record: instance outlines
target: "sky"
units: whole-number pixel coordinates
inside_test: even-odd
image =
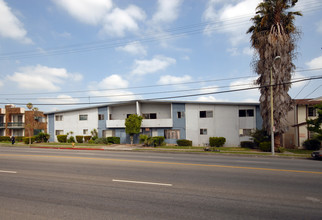
[[[0,0],[0,108],[9,103],[26,109],[26,103],[33,103],[39,110],[46,111],[61,110],[121,101],[148,99],[184,100],[221,102],[259,102],[259,89],[231,92],[235,90],[253,87],[257,76],[253,68],[255,54],[250,44],[250,35],[245,33],[252,24],[250,18],[254,16],[259,0],[41,0]],[[293,80],[322,76],[322,0],[300,0],[293,10],[302,12],[302,17],[297,16],[295,22],[300,34],[297,42],[295,64],[297,69],[293,74]],[[292,84],[289,94],[295,99],[322,97],[322,79],[313,79]]]

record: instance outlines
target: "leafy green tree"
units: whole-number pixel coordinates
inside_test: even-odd
[[[315,108],[317,112],[318,115],[316,119],[307,120],[307,123],[308,127],[307,127],[309,131],[315,132],[315,138],[321,141],[322,141],[322,126],[321,128],[322,122],[322,103],[321,103],[317,105],[316,104]]]
[[[292,102],[291,98],[288,94],[290,87],[291,73],[295,70],[295,66],[292,61],[295,56],[295,44],[299,34],[294,24],[295,16],[303,15],[298,11],[294,12],[289,9],[295,6],[298,0],[264,0],[256,7],[256,15],[252,18],[253,24],[246,33],[251,33],[251,42],[256,54],[254,62],[254,68],[259,77],[256,82],[260,87],[260,107],[263,120],[263,127],[266,131],[270,131],[271,123],[271,115],[270,98],[271,94],[269,85],[271,72],[273,73],[273,93],[274,101],[273,105],[274,113],[274,123],[276,135],[276,145],[279,146],[279,136],[287,130],[287,122],[286,118],[287,114],[292,108]],[[279,55],[280,59],[276,59]]]
[[[133,138],[134,134],[139,134],[140,132],[141,125],[143,118],[142,116],[139,116],[135,114],[131,114],[125,121],[125,129],[126,133],[130,135],[131,143],[132,146],[133,142]]]

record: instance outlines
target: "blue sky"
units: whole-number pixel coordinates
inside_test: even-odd
[[[0,0],[0,103],[2,108],[6,104],[15,103],[19,106],[25,107],[24,103],[32,102],[42,111],[80,107],[77,103],[97,103],[141,99],[159,98],[225,91],[235,89],[251,87],[256,76],[252,68],[254,52],[250,47],[249,37],[246,33],[251,24],[250,20],[260,0],[138,0],[134,1],[120,0]],[[297,17],[295,23],[301,32],[297,47],[297,57],[294,61],[298,71],[292,74],[294,79],[322,75],[322,2],[318,0],[300,0],[295,10],[300,10],[304,17]],[[256,89],[242,92],[211,94],[178,98],[181,100],[221,101],[238,102],[257,102],[260,94]],[[314,98],[322,95],[322,85],[320,79],[293,84],[289,93],[294,98]],[[63,103],[72,105],[53,105]]]

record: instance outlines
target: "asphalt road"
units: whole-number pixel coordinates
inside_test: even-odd
[[[322,161],[318,161],[303,159],[288,159],[236,156],[229,156],[175,153],[121,152],[101,151],[83,151],[0,147],[0,219],[181,219],[321,219],[322,213]]]

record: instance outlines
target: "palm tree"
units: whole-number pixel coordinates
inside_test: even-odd
[[[298,38],[299,34],[294,24],[295,15],[302,16],[300,12],[293,12],[288,9],[294,7],[298,0],[265,0],[256,7],[256,15],[251,19],[253,24],[246,33],[251,33],[251,43],[256,52],[256,56],[254,64],[254,68],[259,77],[256,82],[260,87],[260,103],[261,113],[263,120],[263,127],[266,131],[270,131],[271,124],[270,113],[271,110],[270,105],[270,75],[272,70],[273,76],[273,93],[274,101],[273,105],[274,113],[274,123],[276,135],[276,146],[279,146],[279,135],[285,132],[287,128],[287,123],[286,118],[287,114],[292,108],[292,98],[287,94],[291,86],[291,73],[295,70],[295,66],[292,61],[295,57],[295,43]],[[276,60],[279,55],[280,59]]]

